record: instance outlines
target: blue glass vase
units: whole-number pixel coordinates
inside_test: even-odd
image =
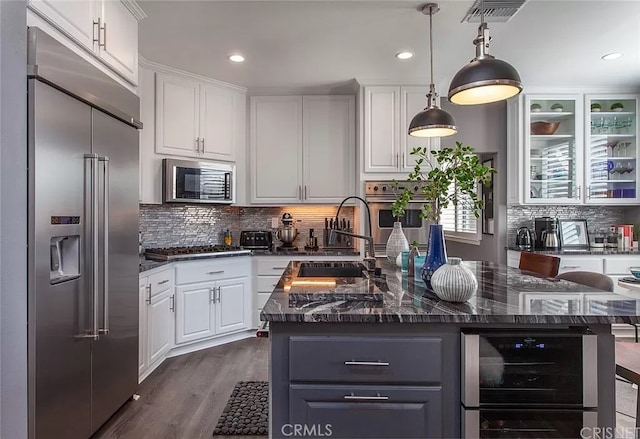
[[[421,275],[428,289],[432,290],[431,277],[436,270],[447,262],[447,257],[444,236],[444,230],[442,224],[431,224],[429,228],[429,234],[427,254],[424,264],[422,268]]]

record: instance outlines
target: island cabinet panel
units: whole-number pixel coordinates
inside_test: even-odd
[[[438,387],[430,387],[339,385],[304,385],[292,384],[289,389],[290,397],[289,416],[294,421],[293,428],[298,424],[304,428],[316,430],[314,437],[319,437],[322,433],[333,438],[431,438],[442,437],[442,389]],[[283,434],[288,434],[285,428]]]
[[[377,382],[400,383],[440,383],[442,378],[441,367],[442,351],[440,338],[398,337],[301,337],[295,336],[290,338],[290,362],[289,373],[290,381],[323,382]]]

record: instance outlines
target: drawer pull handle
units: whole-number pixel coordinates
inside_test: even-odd
[[[579,266],[562,266],[561,268],[572,269],[576,269],[581,267]]]
[[[350,395],[346,395],[344,396],[344,400],[349,401],[385,401],[389,400],[389,396],[382,396],[378,393],[377,396],[359,396],[353,394],[353,393]]]
[[[273,267],[273,270],[282,270],[286,269],[286,267]]]
[[[220,274],[224,273],[224,270],[221,270],[217,271],[211,271],[206,273],[206,274],[211,275]]]
[[[167,280],[165,280],[158,282],[158,286],[159,285],[165,284],[169,282],[168,278]]]
[[[345,361],[344,364],[348,366],[389,366],[390,364],[389,362],[385,362],[359,361]]]

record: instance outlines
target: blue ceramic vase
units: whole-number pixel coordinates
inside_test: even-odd
[[[421,275],[428,289],[432,290],[431,277],[436,270],[447,262],[447,257],[444,236],[444,230],[442,224],[431,224],[429,228],[429,234],[427,254],[422,270]]]

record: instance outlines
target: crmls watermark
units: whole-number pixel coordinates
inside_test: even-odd
[[[585,427],[580,430],[580,437],[583,439],[634,439],[640,436],[640,429],[632,427]]]
[[[284,424],[281,428],[281,432],[286,437],[328,437],[332,436],[332,424],[313,424],[309,425],[305,424]]]

